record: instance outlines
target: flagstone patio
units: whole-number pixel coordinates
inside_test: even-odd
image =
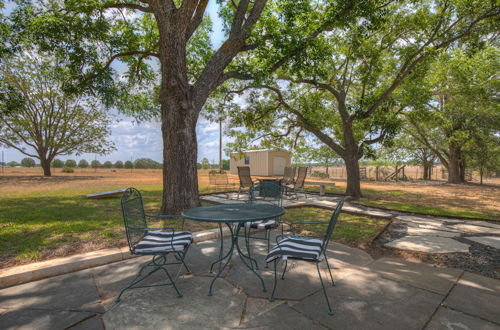
[[[178,299],[171,287],[165,287],[130,290],[124,294],[120,303],[116,304],[114,298],[148,258],[136,258],[12,287],[0,290],[0,328],[5,329],[143,329],[219,329],[223,328],[304,329],[500,329],[500,281],[455,269],[440,268],[388,258],[374,260],[361,250],[334,243],[330,244],[328,254],[334,270],[336,286],[327,288],[336,313],[333,317],[328,315],[315,266],[303,262],[293,263],[285,280],[279,280],[275,301],[271,303],[267,298],[273,282],[273,271],[264,267],[265,246],[263,242],[256,242],[255,251],[268,292],[263,292],[256,277],[235,257],[231,266],[215,284],[213,297],[207,295],[212,274],[208,273],[210,263],[217,257],[219,241],[213,240],[194,244],[186,258],[194,274],[179,277],[178,286],[184,296]],[[162,280],[159,274],[149,279],[150,283]]]

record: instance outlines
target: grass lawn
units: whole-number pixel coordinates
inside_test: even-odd
[[[341,243],[356,247],[368,244],[378,235],[388,222],[388,220],[370,218],[345,214],[341,213],[333,233],[332,240]],[[314,224],[295,226],[294,227],[299,229],[296,234],[317,236],[321,236],[325,231],[333,211],[314,207],[298,207],[289,209],[281,219],[287,222],[318,221],[325,222],[325,225],[321,224]]]
[[[462,185],[448,185],[444,183],[423,183],[419,182],[394,184],[395,183],[369,182],[362,182],[362,189],[363,197],[353,203],[358,203],[362,205],[408,212],[439,216],[462,217],[474,219],[487,219],[500,221],[499,199],[500,187],[490,186],[482,187],[476,184]],[[326,187],[325,192],[339,194],[345,194],[345,182],[336,182],[338,186]],[[319,188],[315,186],[306,187],[306,190],[318,192]]]

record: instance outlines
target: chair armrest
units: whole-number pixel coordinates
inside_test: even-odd
[[[175,232],[175,229],[172,227],[158,227],[156,228],[147,228],[148,231],[155,230],[172,230],[170,231]]]

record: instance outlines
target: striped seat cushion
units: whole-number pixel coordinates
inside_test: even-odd
[[[184,250],[192,241],[192,234],[188,232],[170,232],[150,231],[135,245],[134,249],[134,253],[157,253],[176,252]]]
[[[275,220],[268,220],[266,221],[260,221],[246,222],[245,225],[247,228],[260,229],[271,229],[275,228],[279,226],[279,222]]]
[[[290,237],[284,239],[279,242],[277,246],[273,247],[269,253],[266,258],[266,262],[270,262],[278,258],[285,260],[289,258],[293,259],[316,260],[320,260],[321,248],[323,241],[318,239],[298,238],[294,238]]]

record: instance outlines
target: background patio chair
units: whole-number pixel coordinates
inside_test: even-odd
[[[284,187],[276,183],[263,181],[253,186],[249,191],[249,196],[248,203],[269,203],[281,207],[283,198]],[[281,223],[280,219],[270,219],[272,220],[247,222],[245,224],[245,232],[246,245],[250,257],[251,253],[249,239],[261,239],[267,241],[267,253],[269,253],[270,247],[270,234],[272,230],[279,227]],[[251,236],[252,229],[259,230],[264,230],[264,237],[255,236]],[[283,235],[283,225],[281,230]],[[257,263],[256,266],[258,268]]]
[[[288,184],[292,184],[294,181],[294,168],[292,167],[286,166],[284,169],[284,173],[283,177],[282,182],[284,185]]]
[[[229,182],[227,174],[225,171],[213,170],[212,169],[209,173],[209,185],[211,185],[215,187],[215,191],[217,194],[217,188],[220,187],[225,187],[227,191],[227,187],[229,187]],[[226,192],[226,198],[229,198],[229,196]],[[226,191],[223,188],[222,191]]]
[[[270,301],[274,301],[274,296],[277,285],[277,263],[281,260],[285,261],[284,269],[281,277],[283,280],[287,269],[287,264],[289,259],[301,260],[315,263],[318,273],[330,315],[334,315],[327,295],[325,286],[323,282],[319,265],[324,258],[329,272],[332,285],[333,286],[334,282],[330,266],[325,252],[342,208],[346,198],[344,198],[339,201],[335,210],[333,213],[329,222],[312,221],[298,222],[294,223],[295,225],[300,224],[329,224],[322,239],[309,236],[293,235],[278,237],[277,244],[268,254],[266,258],[266,263],[274,261],[274,285],[272,293],[270,297]]]
[[[298,193],[299,191],[303,193],[305,197],[306,198],[307,198],[307,194],[304,190],[304,186],[305,180],[307,176],[307,172],[308,168],[306,167],[299,167],[297,177],[295,181],[289,184],[285,184],[287,195],[291,193],[295,194],[295,198],[298,199]]]
[[[254,184],[251,177],[250,171],[250,167],[246,166],[238,166],[237,169],[238,169],[238,173],[240,184],[238,195],[237,199],[239,199],[239,196],[243,188],[244,189],[250,189],[252,188]]]
[[[177,232],[172,228],[168,227],[158,228],[149,228],[145,218],[163,219],[174,217],[169,215],[161,216],[152,216],[145,214],[141,195],[139,191],[133,188],[128,188],[121,198],[121,206],[130,253],[136,255],[148,255],[152,256],[152,260],[141,268],[138,274],[127,287],[122,290],[116,299],[118,303],[122,295],[127,289],[146,287],[172,285],[176,291],[179,297],[183,296],[176,287],[175,282],[183,266],[184,266],[189,274],[190,270],[184,262],[185,256],[192,241],[192,234],[188,232]],[[163,271],[168,279],[168,282],[149,285],[137,285],[159,270]],[[169,274],[166,265],[179,264],[179,270],[174,278]],[[176,262],[167,262],[167,255],[171,253],[175,256]],[[148,267],[152,268],[147,274],[143,275],[143,271]]]

